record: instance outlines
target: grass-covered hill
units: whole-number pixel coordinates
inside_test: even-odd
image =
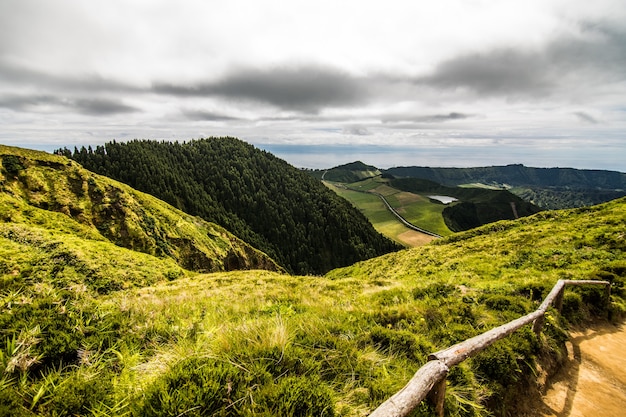
[[[414,166],[410,167],[397,167],[384,170],[385,174],[400,178],[407,177],[425,179],[449,186],[455,186],[468,184],[492,186],[509,189],[517,195],[545,209],[555,209],[579,207],[597,204],[621,197],[626,195],[626,173],[603,170],[584,170],[569,168],[539,168],[527,167],[520,164],[513,165],[467,168],[439,168]]]
[[[345,183],[351,183],[374,177],[381,175],[381,171],[377,168],[373,166],[367,165],[360,161],[355,162],[324,170],[311,170],[309,173],[316,178],[331,181]]]
[[[29,217],[24,224],[3,220],[4,233],[0,243],[0,415],[23,416],[158,416],[365,416],[401,387],[426,360],[428,354],[534,310],[558,279],[605,279],[612,282],[612,305],[608,312],[614,319],[626,311],[624,284],[626,278],[625,199],[594,207],[567,211],[544,212],[514,221],[502,221],[444,238],[431,245],[400,251],[329,272],[324,276],[294,276],[268,271],[239,271],[196,274],[182,270],[171,258],[159,258],[112,245],[86,225],[66,220],[67,215],[27,206],[14,208],[12,218]],[[527,328],[450,371],[445,404],[447,416],[509,416],[547,372],[554,371],[563,357],[567,326],[607,314],[602,303],[603,291],[582,288],[565,292],[562,316],[551,309],[541,338]],[[99,282],[123,282],[102,292]],[[434,415],[425,404],[414,415]]]
[[[206,272],[239,269],[281,269],[272,259],[239,239],[220,226],[186,214],[151,196],[134,190],[126,185],[88,171],[67,158],[45,153],[0,145],[0,222],[0,237],[11,243],[15,257],[6,252],[2,258],[3,270],[22,270],[15,258],[30,252],[21,248],[24,243],[39,246],[38,257],[61,258],[53,274],[63,274],[68,262],[73,262],[72,268],[90,268],[87,264],[95,264],[100,249],[111,255],[121,247],[162,258],[169,258],[185,269]],[[74,250],[71,245],[65,245],[70,241],[81,242],[82,250]],[[108,260],[108,255],[102,255],[104,265]],[[116,281],[117,277],[112,277],[111,282]]]
[[[126,183],[137,189],[158,197],[184,211],[221,225],[255,247],[266,253],[288,270],[299,274],[312,273],[320,274],[332,269],[399,249],[398,245],[378,233],[358,210],[309,175],[266,152],[234,138],[209,138],[180,143],[137,140],[124,143],[112,142],[95,149],[60,150],[59,152],[71,157],[88,169]]]
[[[390,180],[389,184],[393,187],[403,191],[424,195],[430,194],[447,196],[455,198],[459,201],[448,205],[442,211],[443,218],[448,228],[453,231],[463,231],[496,221],[527,216],[539,212],[540,208],[505,190],[497,190],[482,188],[475,188],[453,187],[444,186],[432,181],[416,178],[398,178]]]

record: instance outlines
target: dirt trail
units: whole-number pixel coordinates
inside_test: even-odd
[[[602,323],[572,334],[571,342],[567,344],[569,357],[566,366],[552,380],[547,391],[537,409],[537,415],[545,417],[613,417],[626,416],[626,324],[616,325]]]

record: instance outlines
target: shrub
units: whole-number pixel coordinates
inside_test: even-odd
[[[144,400],[133,411],[133,415],[140,416],[176,416],[184,414],[186,416],[204,416],[208,415],[223,416],[239,415],[239,410],[247,405],[247,399],[253,386],[252,376],[232,363],[212,359],[192,357],[184,360],[175,365],[166,373],[155,381],[144,393]]]
[[[480,353],[473,358],[473,364],[478,374],[485,379],[491,381],[496,382],[504,386],[511,384],[517,381],[520,370],[517,363],[515,355],[508,340],[503,340],[496,343]]]
[[[523,302],[518,297],[502,295],[498,294],[486,296],[483,299],[485,305],[493,310],[502,311],[510,311],[522,315],[527,313],[527,309]]]
[[[575,292],[570,291],[566,291],[563,295],[563,300],[561,312],[561,315],[566,318],[569,322],[574,323],[579,323],[583,321],[588,316],[586,307],[584,305],[583,300],[581,295]]]
[[[2,158],[2,165],[4,169],[8,174],[12,175],[16,175],[20,171],[24,169],[24,167],[17,156],[13,155],[4,155]]]
[[[433,349],[432,344],[421,339],[411,332],[403,330],[394,330],[381,327],[375,327],[370,331],[369,338],[372,343],[384,351],[423,363],[428,355]]]
[[[335,415],[333,407],[332,392],[323,382],[314,377],[287,377],[279,380],[274,396],[268,396],[262,400],[265,404],[267,415],[302,417],[331,417]]]
[[[98,404],[107,404],[111,402],[113,390],[112,375],[106,372],[94,375],[78,371],[67,378],[63,380],[61,384],[57,386],[50,401],[45,404],[42,408],[43,414],[63,416],[68,416],[89,415],[91,409]]]
[[[413,289],[412,294],[414,299],[417,300],[422,299],[426,297],[436,298],[443,297],[447,297],[457,291],[457,288],[453,285],[445,283],[439,282],[434,282],[424,287],[417,287]]]

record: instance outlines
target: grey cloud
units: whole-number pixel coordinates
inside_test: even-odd
[[[74,100],[70,100],[69,105],[81,113],[84,114],[99,116],[114,114],[130,113],[138,111],[137,108],[127,105],[120,101],[107,99],[76,99]]]
[[[62,98],[51,95],[6,95],[0,97],[0,107],[11,109],[15,111],[33,111],[48,112],[47,107],[59,107],[69,109],[81,114],[100,116],[115,114],[135,112],[137,109],[122,102],[117,100],[108,99],[76,98]]]
[[[135,86],[113,80],[110,80],[97,75],[71,76],[72,75],[62,76],[48,73],[12,64],[0,58],[0,81],[4,82],[13,87],[34,87],[41,89],[81,92],[138,92],[142,90]]]
[[[503,49],[483,53],[479,53],[461,56],[440,64],[433,75],[421,78],[416,82],[444,88],[468,88],[480,94],[503,95],[514,93],[527,93],[542,94],[548,91],[552,83],[550,69],[543,54],[525,52],[508,49]]]
[[[585,123],[592,124],[598,124],[598,120],[596,119],[592,116],[584,112],[580,111],[581,112],[574,112],[573,115],[574,115],[581,121]]]
[[[586,37],[574,38],[562,37],[554,40],[541,50],[521,50],[510,48],[503,48],[477,53],[465,54],[440,63],[432,75],[416,78],[415,83],[447,89],[466,89],[482,95],[505,96],[543,96],[566,90],[570,87],[580,88],[600,82],[626,80],[626,35],[624,31],[589,24],[584,26]]]
[[[184,116],[190,120],[199,121],[226,121],[241,120],[238,118],[229,116],[214,112],[202,110],[196,110],[186,109],[182,111]]]
[[[457,112],[452,112],[445,114],[420,115],[410,114],[400,114],[387,116],[382,118],[382,123],[410,122],[417,123],[430,123],[452,121],[457,120],[461,120],[474,117],[474,115]]]
[[[366,136],[371,134],[371,133],[367,128],[367,127],[360,125],[356,125],[352,126],[349,126],[344,128],[342,132],[344,134],[360,136]]]
[[[367,92],[359,79],[337,70],[329,68],[311,66],[307,67],[280,68],[259,70],[255,69],[242,70],[228,75],[221,80],[193,85],[186,85],[159,83],[153,84],[153,91],[157,93],[184,96],[219,96],[239,100],[251,100],[270,104],[286,110],[294,110],[315,113],[324,107],[345,106],[357,103],[367,98]]]

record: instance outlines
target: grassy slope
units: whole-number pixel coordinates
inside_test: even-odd
[[[203,275],[100,295],[77,284],[56,284],[46,273],[24,278],[3,267],[2,324],[20,322],[22,331],[4,332],[5,343],[1,350],[0,406],[8,404],[13,413],[65,414],[126,415],[184,414],[255,415],[365,415],[406,383],[428,354],[535,309],[558,278],[600,278],[613,280],[614,311],[625,310],[623,285],[626,275],[624,225],[626,218],[626,199],[597,207],[564,212],[549,212],[512,222],[500,222],[443,239],[436,244],[395,253],[331,272],[324,277],[296,277],[264,271],[246,271]],[[538,340],[528,328],[450,372],[445,415],[468,416],[485,414],[481,404],[499,412],[514,402],[520,386],[533,385],[536,357],[558,359],[567,323],[551,311],[543,337]],[[601,311],[595,291],[567,292],[563,312],[573,323]],[[32,259],[48,252],[25,243],[22,249],[32,251]],[[123,274],[126,266],[120,262],[110,274]],[[64,355],[51,356],[59,349],[47,348],[48,344],[63,348]],[[153,272],[139,269],[147,281]],[[7,287],[18,278],[21,286]],[[426,407],[418,415],[431,415]]]
[[[232,269],[259,268],[278,269],[277,265],[265,255],[246,244],[219,226],[188,215],[149,195],[137,191],[121,183],[87,171],[74,162],[62,157],[45,153],[0,145],[0,156],[4,165],[0,175],[0,200],[3,216],[0,226],[4,228],[18,224],[41,227],[69,234],[77,233],[82,237],[98,240],[104,240],[126,248],[161,257],[169,257],[187,269],[206,272]]]

